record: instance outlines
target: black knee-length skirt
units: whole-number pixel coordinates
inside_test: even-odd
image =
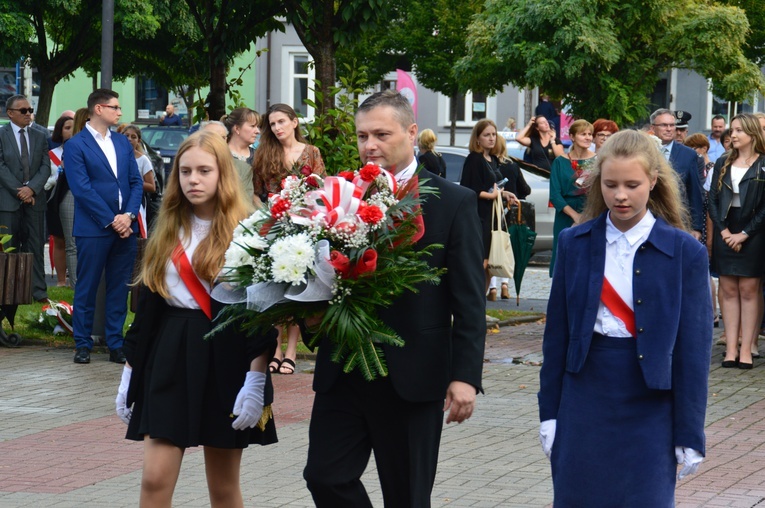
[[[145,392],[136,401],[126,437],[133,440],[143,440],[144,436],[165,439],[182,448],[202,445],[223,448],[244,448],[251,444],[270,444],[277,441],[274,420],[270,417],[262,430],[258,427],[238,432],[231,427],[234,418],[231,413],[234,401],[241,385],[222,386],[222,379],[228,377],[219,375],[214,356],[217,348],[226,347],[225,343],[213,344],[214,341],[226,341],[228,337],[216,337],[206,341],[203,336],[211,330],[211,322],[202,311],[170,307],[163,317],[163,321],[146,362],[143,387]],[[242,369],[242,382],[247,369],[247,363],[244,359],[241,365],[229,365],[231,369]],[[270,414],[270,406],[263,412]]]
[[[749,238],[743,243],[740,251],[736,252],[726,245],[718,228],[714,228],[712,259],[712,269],[719,275],[760,278],[765,274],[765,264],[763,260],[765,256],[765,234],[761,232],[750,234]],[[726,218],[730,233],[740,233],[746,225],[742,223],[740,216],[740,208],[731,206]]]

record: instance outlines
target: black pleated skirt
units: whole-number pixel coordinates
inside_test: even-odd
[[[144,378],[144,395],[136,400],[126,438],[134,440],[143,440],[144,436],[165,439],[179,447],[208,446],[220,448],[244,448],[251,444],[269,444],[277,441],[274,420],[269,418],[264,427],[237,431],[231,428],[233,403],[242,384],[222,386],[221,380],[226,378],[216,373],[215,350],[220,347],[226,347],[225,343],[214,344],[215,340],[226,341],[223,337],[204,341],[204,335],[211,330],[211,322],[202,311],[170,307],[163,317],[163,321],[146,362]],[[241,368],[243,383],[248,364],[244,359],[241,365],[230,365],[229,368]],[[270,414],[270,406],[263,412]]]
[[[743,243],[740,251],[736,252],[725,244],[718,229],[714,227],[714,232],[712,256],[712,263],[713,271],[720,275],[759,278],[765,275],[765,264],[763,260],[765,256],[765,235],[761,232],[753,234]],[[730,207],[726,219],[728,224],[728,228],[731,233],[740,233],[746,225],[740,218],[740,207]]]
[[[637,358],[636,343],[634,338],[611,338],[595,334],[583,369],[577,374],[565,373],[555,438],[551,458],[555,508],[665,508],[674,506],[675,479],[677,468],[673,443],[673,408],[671,391],[647,389]]]

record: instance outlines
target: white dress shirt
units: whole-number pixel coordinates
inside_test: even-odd
[[[654,216],[649,209],[639,223],[626,232],[619,231],[614,225],[610,218],[610,213],[606,218],[606,247],[605,276],[619,295],[630,308],[634,310],[632,287],[632,270],[635,255],[638,249],[647,239],[656,221]],[[603,335],[613,337],[628,337],[632,336],[622,321],[611,313],[609,309],[600,300],[594,331]]]
[[[168,304],[173,307],[189,309],[200,309],[199,305],[181,278],[172,260],[168,260],[166,267],[165,278],[169,294],[167,301]],[[204,220],[192,215],[191,232],[191,236],[190,240],[184,241],[184,232],[182,228],[179,236],[190,264],[193,264],[193,255],[196,249],[199,245],[208,235],[211,225],[212,220]],[[202,285],[209,294],[210,292],[210,285],[207,281],[200,279]]]
[[[108,129],[105,137],[103,136],[91,126],[89,122],[84,125],[92,135],[104,154],[116,179],[118,177],[117,154],[112,139],[111,131]],[[119,207],[121,210],[122,204],[122,197],[121,190],[118,189],[119,197]]]
[[[401,171],[397,172],[394,176],[396,181],[400,184],[404,183],[408,180],[413,177],[418,166],[417,159],[413,158],[411,163],[407,167]]]

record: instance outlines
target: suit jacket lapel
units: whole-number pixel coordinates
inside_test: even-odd
[[[108,174],[116,179],[116,178],[106,157],[103,151],[94,137],[91,132],[84,128],[83,134],[84,142],[86,146],[90,149],[99,160],[102,166],[108,173]]]
[[[18,169],[20,172],[22,168],[21,155],[19,145],[17,142],[13,129],[10,123],[3,126],[3,135],[7,138],[6,140],[7,146],[11,146],[14,147],[13,153],[14,152],[17,163],[16,167],[12,169]]]

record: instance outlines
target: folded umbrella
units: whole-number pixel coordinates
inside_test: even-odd
[[[515,265],[513,275],[514,283],[516,291],[516,302],[519,306],[519,296],[523,275],[531,257],[537,233],[531,230],[522,220],[522,204],[533,207],[532,203],[523,202],[517,205],[517,220],[511,222],[508,227],[508,231],[515,258]],[[512,213],[512,206],[509,211]]]

